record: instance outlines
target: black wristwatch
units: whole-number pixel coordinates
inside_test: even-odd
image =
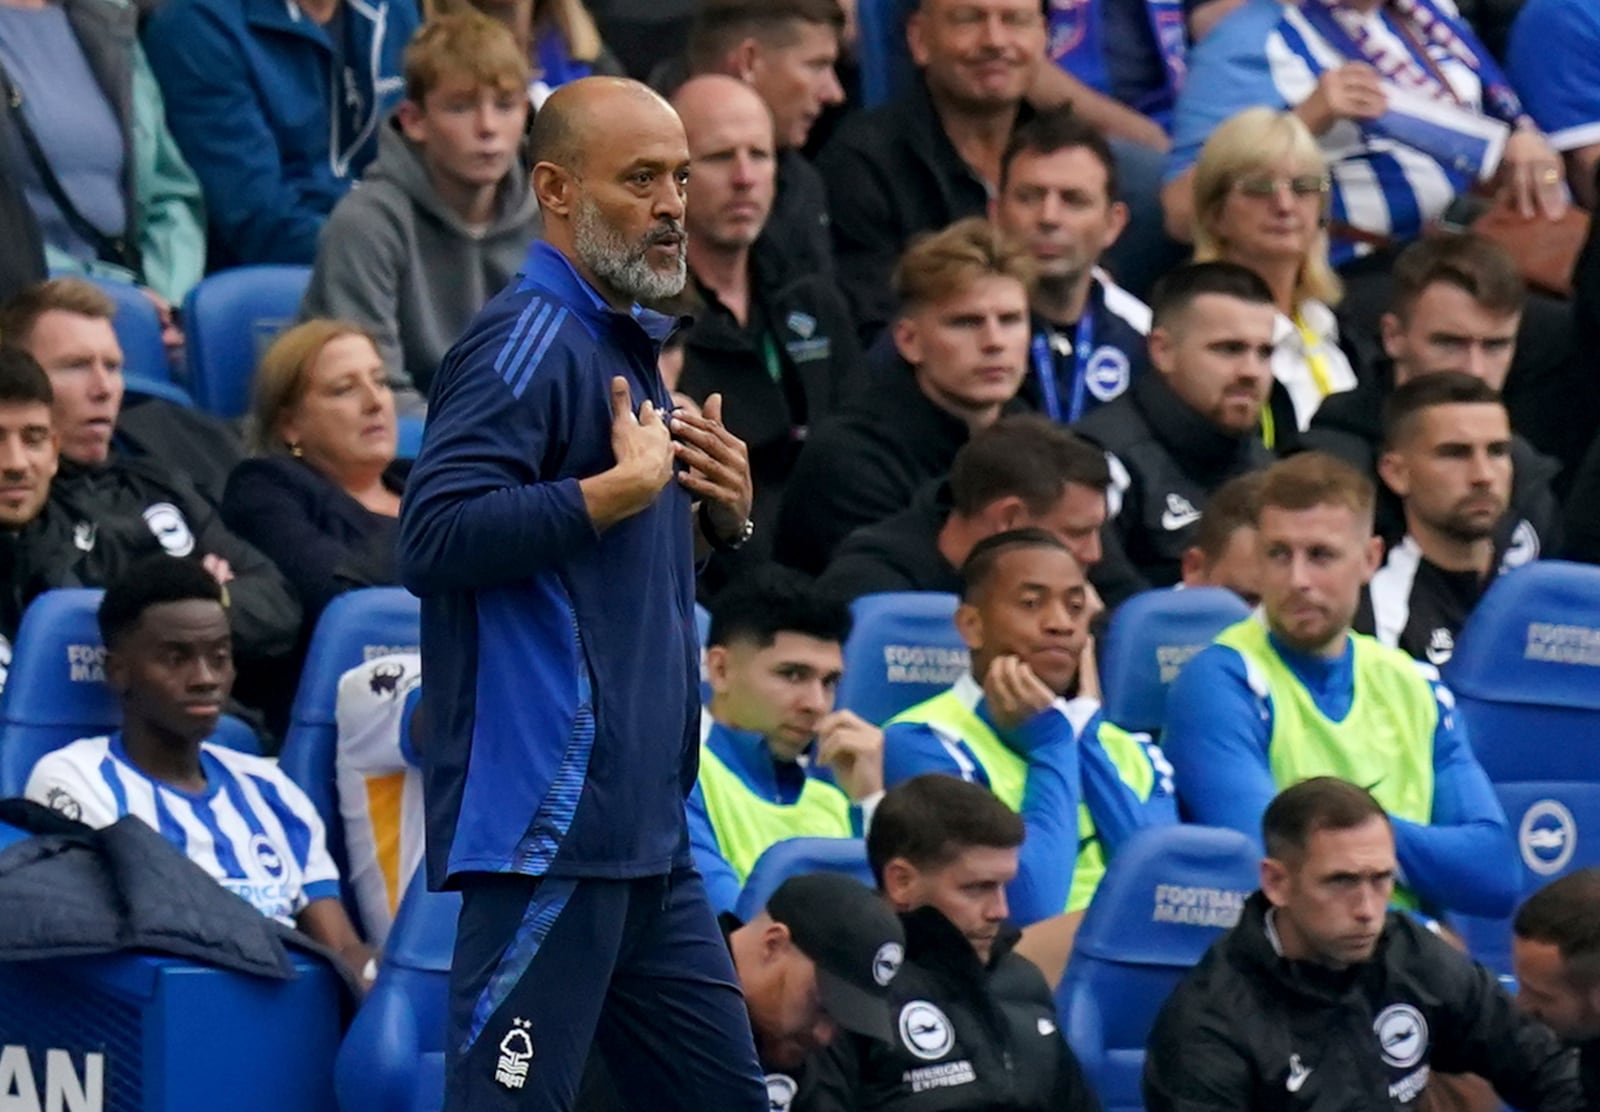
[[[702,503],[699,510],[699,527],[703,535],[714,551],[721,552],[735,552],[742,548],[751,538],[754,532],[754,524],[752,518],[746,517],[734,537],[725,539],[718,536],[711,521],[706,504]]]

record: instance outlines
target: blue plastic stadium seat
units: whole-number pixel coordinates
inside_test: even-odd
[[[1517,843],[1522,869],[1522,884],[1519,902],[1547,883],[1574,870],[1600,864],[1600,783],[1530,782],[1494,785]],[[1499,974],[1511,973],[1511,916],[1494,919],[1453,915],[1451,922],[1462,935],[1475,959]]]
[[[746,922],[761,911],[777,888],[790,877],[822,872],[841,873],[855,878],[871,888],[874,884],[863,839],[845,838],[800,837],[776,842],[760,856],[752,868],[735,908],[736,917]]]
[[[1126,601],[1114,612],[1098,652],[1105,717],[1127,730],[1159,733],[1164,726],[1167,691],[1184,664],[1225,628],[1249,615],[1249,607],[1240,597],[1223,587],[1203,587],[1178,590],[1160,589],[1141,592]]]
[[[420,640],[420,608],[418,600],[400,587],[359,589],[336,597],[322,612],[309,645],[279,761],[282,771],[305,792],[326,825],[329,849],[343,876],[348,862],[337,796],[335,759],[337,735],[335,712],[339,679],[347,671],[373,657],[391,653],[417,651]]]
[[[266,265],[225,269],[206,278],[189,293],[183,308],[190,379],[195,399],[204,410],[226,419],[241,416],[248,408],[251,382],[259,359],[279,333],[296,321],[299,305],[309,281],[309,266]]]
[[[116,306],[113,327],[123,353],[125,374],[147,380],[170,383],[172,379],[171,368],[163,340],[159,314],[150,299],[136,284],[108,278],[94,277],[88,280],[112,298]]]
[[[1058,1015],[1067,1038],[1106,1112],[1139,1112],[1142,1108],[1140,1083],[1149,1031],[1161,1006],[1186,973],[1236,919],[1245,898],[1256,889],[1260,853],[1247,837],[1233,830],[1194,825],[1179,825],[1140,831],[1113,858],[1081,925],[1057,997]]]
[[[19,1084],[17,1073],[7,1069],[0,1104],[13,1109],[124,1112],[185,1112],[223,1108],[230,1112],[334,1112],[333,1076],[343,991],[337,974],[326,961],[290,952],[296,975],[287,981],[275,981],[172,958],[139,953],[0,963],[0,1044],[22,1048],[32,1065]]]
[[[120,705],[104,681],[104,650],[96,618],[102,590],[77,588],[45,592],[28,605],[19,630],[0,703],[0,797],[20,796],[35,762],[45,754],[81,738],[101,736],[121,727]],[[245,752],[260,753],[260,741],[244,722],[226,715],[210,740]]]
[[[422,871],[417,871],[400,905],[386,947],[377,979],[358,1012],[340,1048],[335,1067],[335,1088],[341,1112],[438,1112],[444,1097],[444,1050],[448,1013],[448,978],[460,906],[459,894],[428,891]]]
[[[880,724],[898,713],[950,687],[969,667],[969,653],[952,623],[958,600],[954,595],[936,592],[892,592],[862,596],[852,603],[853,630],[843,649],[844,672],[838,693],[838,704],[871,722]]]
[[[1522,863],[1522,897],[1573,869],[1600,863],[1600,567],[1542,560],[1499,576],[1481,600],[1457,638],[1454,654],[1443,670],[1475,752],[1501,798]],[[1510,971],[1510,918],[1453,917],[1476,959],[1498,972]]]
[[[914,0],[859,0],[857,7],[858,40],[857,45],[863,107],[872,108],[894,98],[907,89],[913,79],[914,69],[906,42],[905,22],[916,5]]]
[[[1538,780],[1600,781],[1600,567],[1557,561],[1539,561],[1506,573],[1495,580],[1459,634],[1455,650],[1443,673],[1467,726],[1473,748],[1492,781],[1499,783]]]
[[[158,398],[188,408],[194,408],[193,398],[183,388],[167,381],[129,373],[124,376],[125,391],[128,395]]]

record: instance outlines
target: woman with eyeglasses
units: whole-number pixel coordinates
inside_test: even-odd
[[[1339,343],[1339,328],[1332,307],[1341,299],[1341,285],[1329,262],[1326,222],[1330,184],[1325,159],[1309,130],[1292,113],[1256,108],[1243,111],[1218,127],[1202,148],[1193,178],[1195,261],[1223,260],[1243,265],[1259,274],[1273,292],[1278,314],[1273,371],[1280,388],[1273,406],[1263,412],[1263,434],[1272,447],[1282,447],[1307,425],[1325,396],[1354,388],[1356,376]],[[1283,419],[1292,420],[1294,428],[1275,427]]]

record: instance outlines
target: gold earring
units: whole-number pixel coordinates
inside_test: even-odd
[[[289,448],[292,456],[299,458],[303,457],[303,451],[301,447],[298,443],[289,444]]]

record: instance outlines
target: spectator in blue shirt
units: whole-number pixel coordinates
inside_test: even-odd
[[[1190,53],[1188,76],[1177,104],[1163,202],[1172,234],[1188,240],[1195,217],[1190,178],[1201,147],[1218,125],[1243,109],[1260,106],[1293,110],[1316,136],[1330,163],[1329,227],[1335,266],[1372,251],[1377,242],[1412,240],[1459,195],[1490,179],[1526,217],[1563,215],[1567,202],[1561,163],[1492,58],[1448,0],[1248,0]],[[1447,125],[1434,130],[1403,127],[1386,113],[1397,90],[1438,106],[1438,113],[1463,112],[1510,129],[1498,165],[1487,162],[1488,148],[1463,159],[1455,143],[1440,145],[1428,138],[1455,135]]]
[[[1512,26],[1507,57],[1507,69],[1531,116],[1548,136],[1551,146],[1565,157],[1568,181],[1578,202],[1591,210],[1600,200],[1595,174],[1600,165],[1600,7],[1587,0],[1527,0]]]
[[[1173,764],[1186,816],[1201,823],[1226,826],[1257,838],[1262,814],[1279,789],[1312,776],[1336,776],[1370,790],[1391,816],[1400,868],[1398,899],[1408,907],[1494,917],[1510,912],[1521,878],[1506,819],[1437,671],[1350,629],[1363,587],[1378,568],[1383,545],[1373,534],[1374,487],[1364,475],[1330,455],[1308,451],[1269,468],[1258,497],[1257,528],[1262,557],[1262,605],[1255,614],[1226,630],[1186,666],[1169,693],[1163,745]]]
[[[144,36],[151,67],[161,87],[173,136],[202,183],[210,221],[212,267],[266,263],[310,264],[315,258],[317,234],[329,212],[375,156],[379,124],[402,93],[402,52],[419,19],[414,0],[172,0],[152,15]]]
[[[792,837],[860,837],[883,788],[881,731],[847,710],[833,709],[842,667],[842,646],[852,626],[847,603],[818,591],[797,573],[770,567],[754,572],[721,593],[713,606],[705,665],[713,696],[702,714],[699,780],[687,803],[691,847],[714,910],[731,911],[755,861],[775,842]]]

